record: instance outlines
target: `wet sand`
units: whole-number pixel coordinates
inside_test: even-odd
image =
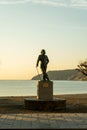
[[[87,113],[87,94],[71,94],[69,95],[54,95],[54,99],[55,97],[57,98],[61,98],[66,99],[66,109],[64,110],[56,110],[51,112],[66,113]],[[24,99],[27,98],[32,98],[37,96],[12,96],[10,97],[0,97],[0,113],[29,113],[33,112],[31,113],[36,112],[34,111],[25,109],[24,106]],[[40,111],[36,111],[37,112],[41,113],[40,112]],[[41,112],[43,112],[42,110]]]

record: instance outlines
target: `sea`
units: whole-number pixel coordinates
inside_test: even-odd
[[[37,85],[38,81],[36,80],[0,80],[0,97],[11,96],[36,96],[37,94]],[[70,81],[64,80],[66,81],[62,80],[54,80],[53,83],[53,94],[56,95],[72,94],[87,94],[87,81]]]

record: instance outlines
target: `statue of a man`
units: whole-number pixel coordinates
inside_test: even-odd
[[[38,57],[36,67],[38,67],[39,61],[41,62],[40,67],[43,75],[43,79],[44,81],[48,80],[49,82],[49,78],[46,72],[47,68],[47,64],[49,63],[48,55],[47,57],[45,50],[43,49],[42,48],[41,53]]]

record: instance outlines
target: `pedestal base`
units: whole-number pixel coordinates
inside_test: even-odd
[[[52,100],[39,100],[35,98],[27,98],[24,100],[25,106],[25,108],[32,110],[52,110],[61,109],[65,109],[66,107],[66,100],[64,99],[55,98]]]
[[[37,99],[40,100],[53,100],[53,82],[51,81],[38,81],[37,88]]]

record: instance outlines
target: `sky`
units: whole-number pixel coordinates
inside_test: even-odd
[[[43,48],[44,49],[45,49],[50,62],[49,62],[47,70],[48,71],[56,70],[75,69],[80,62],[86,59],[87,59],[87,0],[0,0],[0,80],[16,80],[14,79],[21,80],[28,80],[32,78],[33,76],[37,75],[36,64],[38,56]],[[40,68],[39,66],[38,69],[39,73],[41,73]]]

